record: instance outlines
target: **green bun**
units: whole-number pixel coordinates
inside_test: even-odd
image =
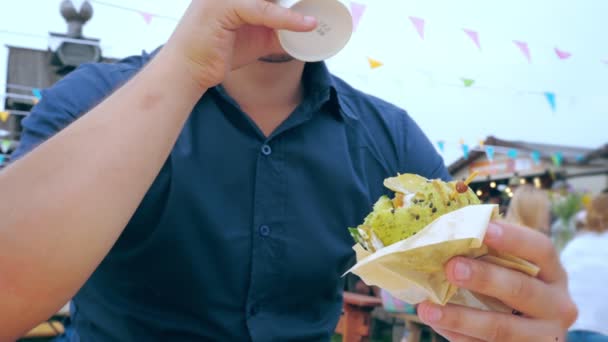
[[[353,238],[367,250],[374,251],[411,237],[442,215],[469,205],[480,204],[479,199],[468,186],[465,192],[459,193],[456,189],[457,182],[444,182],[438,179],[430,180],[415,174],[404,174],[384,180],[384,186],[395,192],[395,196],[392,200],[387,196],[382,196],[375,204],[373,210],[357,228],[348,228]]]

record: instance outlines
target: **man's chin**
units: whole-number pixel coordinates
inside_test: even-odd
[[[272,55],[267,55],[259,58],[258,60],[261,62],[268,63],[285,63],[293,61],[294,59],[293,57],[287,54],[270,54]]]

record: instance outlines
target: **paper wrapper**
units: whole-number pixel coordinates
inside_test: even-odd
[[[396,298],[411,304],[416,304],[426,300],[442,305],[449,303],[463,305],[484,310],[507,312],[513,311],[498,300],[456,287],[448,282],[444,269],[447,262],[455,256],[462,256],[481,259],[505,267],[520,271],[535,277],[540,270],[534,265],[519,258],[499,253],[490,249],[482,243],[490,220],[498,215],[498,207],[494,205],[471,205],[442,216],[413,236],[407,239],[381,249],[372,254],[358,244],[354,246],[357,257],[357,264],[348,271],[357,275],[368,285],[383,288]]]

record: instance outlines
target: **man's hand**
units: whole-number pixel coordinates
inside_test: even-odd
[[[541,270],[537,279],[522,273],[477,260],[457,257],[451,260],[445,268],[449,281],[460,287],[499,299],[507,305],[523,314],[520,315],[486,312],[454,305],[442,307],[429,303],[422,303],[418,308],[418,314],[422,320],[451,341],[520,341],[564,341],[565,331],[577,318],[577,310],[569,295],[567,287],[567,276],[559,261],[558,256],[549,238],[537,231],[500,222],[490,224],[485,239],[485,244],[499,251],[523,258],[539,266]]]
[[[316,20],[310,17],[306,17],[265,0],[193,0],[172,36],[164,49],[170,51],[182,65],[188,67],[197,84],[206,89],[221,83],[228,71],[238,68],[252,62],[265,55],[283,52],[272,29],[283,29],[300,32],[313,30],[316,26]]]

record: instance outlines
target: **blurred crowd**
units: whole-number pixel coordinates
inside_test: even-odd
[[[608,278],[608,190],[588,201],[582,201],[578,212],[565,218],[554,215],[554,221],[551,225],[552,203],[548,193],[532,186],[522,186],[515,191],[507,212],[506,219],[515,223],[534,228],[546,234],[551,235],[558,244],[561,260],[568,277],[568,288],[579,310],[578,319],[570,329],[567,341],[590,341],[595,342],[608,341],[608,290],[606,286]],[[564,226],[563,220],[573,222],[573,234],[564,240],[560,239],[569,228]]]

